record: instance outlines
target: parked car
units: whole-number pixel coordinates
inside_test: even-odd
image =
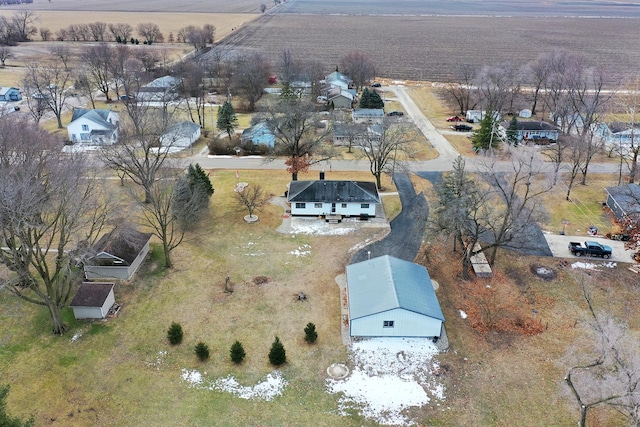
[[[593,241],[585,241],[584,245],[579,242],[570,242],[568,246],[570,252],[576,256],[579,257],[584,255],[589,256],[600,256],[605,259],[610,258],[612,253],[612,248],[607,245],[603,245],[597,242]]]
[[[325,96],[318,96],[316,100],[317,103],[323,103],[327,102],[327,97]]]
[[[456,115],[457,116],[453,116],[446,119],[447,122],[459,122],[463,121],[463,119]]]
[[[388,113],[387,112],[387,116],[403,116],[404,114],[403,112],[399,111],[392,111]]]
[[[382,83],[376,82],[372,84],[371,87],[378,88],[379,88],[383,85],[380,84]]]
[[[456,125],[451,126],[451,127],[453,130],[461,132],[470,132],[473,128],[474,127],[464,124],[458,124]]]

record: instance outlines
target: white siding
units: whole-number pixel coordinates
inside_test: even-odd
[[[74,317],[77,319],[102,319],[103,317],[102,312],[100,307],[73,307]]]
[[[291,215],[307,215],[311,216],[328,215],[359,216],[362,214],[366,214],[374,218],[376,205],[375,203],[368,203],[368,207],[363,208],[361,203],[346,203],[346,207],[343,207],[341,202],[335,203],[335,211],[332,211],[332,203],[322,203],[322,207],[315,207],[316,203],[312,202],[305,202],[305,207],[304,209],[296,207],[296,202],[291,202]]]
[[[389,337],[440,337],[441,331],[442,321],[434,318],[402,309],[396,309],[380,313],[356,319],[351,319],[350,326],[350,336]],[[394,321],[394,327],[383,327],[384,321]]]

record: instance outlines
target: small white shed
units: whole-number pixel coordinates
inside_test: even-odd
[[[73,310],[75,319],[102,319],[106,317],[111,307],[115,304],[114,287],[114,283],[83,282],[79,288],[70,305]]]

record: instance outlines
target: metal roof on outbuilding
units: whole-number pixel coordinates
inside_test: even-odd
[[[347,266],[348,297],[349,311],[351,319],[355,319],[399,308],[410,311],[444,321],[444,316],[434,290],[427,269],[423,266],[386,255]]]
[[[365,203],[380,203],[380,198],[377,189],[376,184],[372,182],[320,180],[314,181],[291,181],[289,185],[288,202],[324,202],[329,203],[342,202]]]

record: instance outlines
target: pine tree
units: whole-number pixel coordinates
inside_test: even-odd
[[[506,138],[509,144],[515,147],[518,146],[518,121],[516,117],[514,116],[511,120],[509,124],[508,128],[506,132]]]
[[[208,359],[210,355],[208,345],[205,343],[201,341],[195,347],[194,351],[196,355],[200,361],[204,361]]]
[[[476,151],[483,150],[488,150],[491,148],[495,149],[499,147],[500,143],[500,137],[497,130],[496,120],[493,112],[487,111],[481,121],[479,129],[475,131],[472,137],[472,142],[473,146]]]
[[[364,89],[361,95],[359,103],[359,108],[371,108],[367,105],[370,105],[371,101],[371,92],[367,89],[369,88],[364,88]]]
[[[189,165],[187,174],[190,185],[194,188],[198,188],[205,192],[207,195],[212,196],[214,192],[209,176],[201,167],[197,162],[195,165],[191,164]]]
[[[315,324],[311,323],[308,323],[304,330],[305,334],[305,341],[310,344],[315,342],[317,339],[318,333],[317,335]]]
[[[232,105],[229,101],[225,101],[218,111],[218,115],[217,124],[218,129],[226,132],[231,140],[232,135],[238,125],[238,121],[234,109]]]
[[[286,352],[284,347],[277,336],[272,344],[268,357],[271,364],[275,366],[278,366],[286,363]]]
[[[281,88],[280,100],[283,101],[287,102],[292,101],[296,101],[298,98],[293,89],[290,85],[289,82],[284,82],[282,89]]]
[[[243,361],[246,355],[245,351],[242,344],[238,341],[236,340],[232,346],[231,347],[230,352],[230,356],[233,363],[239,364]]]
[[[179,224],[184,230],[188,230],[194,227],[209,207],[210,199],[214,191],[208,176],[197,163],[195,166],[191,164],[188,169],[187,174],[183,176],[177,181],[173,194],[174,202],[172,205],[172,211]]]
[[[170,327],[167,333],[168,338],[169,342],[173,345],[176,345],[181,343],[183,339],[183,331],[181,325],[177,323],[173,322]]]

